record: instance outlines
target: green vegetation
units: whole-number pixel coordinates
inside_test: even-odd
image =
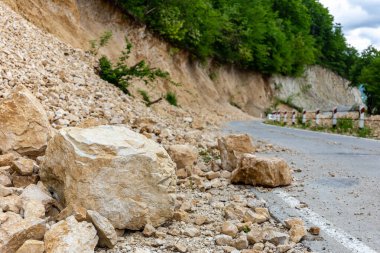
[[[99,41],[97,40],[91,40],[90,43],[90,53],[96,56],[97,54],[98,56],[99,49],[107,45],[112,37],[112,32],[110,31],[106,31],[100,36]]]
[[[294,76],[302,74],[306,65],[319,64],[325,66],[344,76],[348,76],[350,67],[357,54],[356,50],[347,45],[340,25],[336,24],[326,8],[316,0],[183,0],[151,0],[147,1],[131,0],[112,0],[129,15],[138,21],[147,24],[150,29],[171,43],[173,47],[185,49],[200,59],[213,58],[222,63],[235,64],[241,68],[259,71],[265,74],[277,73]]]
[[[212,156],[207,149],[203,149],[199,151],[199,155],[202,157],[203,161],[207,164],[214,159],[213,158]]]
[[[157,68],[151,68],[143,59],[139,62],[132,66],[127,66],[126,61],[129,57],[133,46],[126,37],[126,45],[119,58],[118,62],[114,66],[111,62],[106,56],[102,56],[99,60],[99,65],[100,69],[99,74],[101,78],[113,84],[121,89],[125,94],[130,94],[128,88],[134,78],[144,81],[145,84],[148,84],[158,78],[162,78],[168,80],[173,83],[169,78],[169,73]],[[99,40],[102,41],[102,38]]]
[[[322,125],[318,125],[313,124],[312,120],[307,120],[305,124],[302,124],[302,116],[298,115],[296,119],[296,125],[289,125],[281,121],[281,122],[269,120],[264,121],[267,124],[285,127],[284,126],[299,128],[311,130],[313,131],[328,132],[346,135],[351,135],[360,137],[365,138],[369,138],[372,136],[372,132],[370,128],[366,127],[360,129],[354,124],[354,120],[350,118],[338,118],[336,128],[333,128],[329,126]]]
[[[176,95],[174,92],[170,92],[170,91],[166,94],[165,98],[168,103],[174,106],[178,106],[178,103]]]
[[[155,33],[171,44],[170,54],[175,55],[179,49],[184,49],[191,53],[193,57],[203,61],[210,58],[216,63],[232,64],[242,69],[258,71],[267,76],[274,74],[281,74],[291,76],[300,76],[304,71],[305,67],[317,64],[325,67],[352,81],[352,85],[358,86],[363,83],[368,97],[367,103],[370,113],[380,113],[380,75],[377,71],[380,67],[380,52],[372,47],[360,53],[346,42],[341,25],[334,23],[333,17],[325,7],[317,0],[180,0],[151,0],[147,1],[133,0],[111,0],[133,19],[148,26]],[[104,72],[102,76],[110,80],[122,89],[127,90],[130,76],[147,77],[151,79],[163,76],[165,72],[151,69],[143,62],[131,68],[126,68],[118,66],[113,67],[103,58]],[[101,45],[108,44],[109,34],[105,34],[100,40],[92,42],[92,47],[95,55]],[[311,88],[307,85],[301,90],[306,94]],[[275,89],[281,89],[280,83]],[[215,78],[211,72],[210,78]]]
[[[140,89],[138,91],[139,93],[142,97],[146,105],[147,105],[151,104],[151,100],[149,95],[148,95],[147,91]]]

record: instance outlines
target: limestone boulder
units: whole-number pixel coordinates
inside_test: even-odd
[[[189,166],[193,166],[195,162],[196,162],[198,157],[198,153],[197,149],[193,146],[185,144],[183,145],[174,145],[170,146],[168,151],[170,156],[177,166],[177,169],[183,169]]]
[[[21,85],[18,85],[8,97],[0,101],[0,130],[0,152],[5,153],[13,150],[23,155],[35,157],[42,154],[46,148],[47,142],[52,137],[52,132],[47,115],[41,104],[32,94],[28,89]]]
[[[175,173],[175,165],[164,148],[155,142],[123,126],[98,126],[86,129],[80,128],[71,128],[61,129],[51,140],[46,151],[46,156],[40,170],[40,176],[45,185],[54,191],[64,205],[80,206],[88,210],[94,210],[109,220],[116,229],[129,229],[136,230],[143,229],[147,222],[157,227],[172,217],[174,211],[176,178]]]
[[[81,222],[77,221],[74,216],[70,216],[65,220],[59,222],[53,225],[50,230],[46,233],[44,238],[45,246],[45,253],[63,253],[67,252],[74,253],[93,253],[98,240],[97,232],[95,228],[92,224],[85,221]]]
[[[254,155],[248,154],[244,154],[241,158],[238,163],[238,168],[234,170],[231,176],[231,183],[238,183],[249,184],[255,186],[273,187],[284,186],[290,185],[292,181],[292,177],[290,168],[284,160],[277,158],[272,158],[258,157]]]
[[[45,221],[41,219],[35,218],[29,218],[23,219],[19,218],[13,219],[8,218],[5,222],[1,224],[0,231],[0,252],[14,253],[28,240],[41,240],[44,236],[46,229]]]
[[[228,171],[232,171],[236,168],[239,158],[242,154],[249,153],[254,153],[255,149],[253,145],[250,137],[246,134],[233,134],[235,135],[230,135],[222,137],[223,138],[218,139],[218,148],[220,152],[221,160],[223,169]]]

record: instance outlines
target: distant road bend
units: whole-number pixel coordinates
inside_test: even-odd
[[[260,140],[290,149],[295,152],[266,153],[265,155],[284,158],[293,168],[301,169],[300,173],[294,173],[295,182],[289,187],[276,189],[263,193],[255,190],[255,193],[267,201],[273,214],[282,220],[290,216],[302,217],[309,227],[315,225],[320,227],[323,240],[306,239],[305,244],[311,247],[314,251],[323,252],[341,253],[350,252],[367,253],[380,252],[380,189],[379,185],[380,179],[380,141],[286,128],[268,125],[258,121],[249,121],[245,122],[231,122],[225,126],[224,131],[231,133],[249,133],[255,141]],[[306,203],[309,207],[300,209],[294,208],[302,202]]]

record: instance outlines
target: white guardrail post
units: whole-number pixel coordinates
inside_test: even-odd
[[[296,121],[296,113],[294,110],[292,113],[292,125],[295,125]]]
[[[302,120],[302,124],[306,124],[306,110],[303,110]]]
[[[318,127],[320,124],[320,109],[317,109],[315,117],[315,122]]]
[[[359,119],[359,128],[362,129],[364,128],[365,118],[365,108],[364,106],[360,106],[359,113],[360,114]]]
[[[283,122],[286,124],[287,124],[287,111],[285,111],[284,114]]]
[[[336,128],[337,122],[337,107],[334,107],[332,113],[332,127],[335,128]]]

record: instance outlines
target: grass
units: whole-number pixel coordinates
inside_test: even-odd
[[[174,92],[170,92],[170,91],[166,94],[165,98],[169,104],[170,104],[177,107],[178,105],[178,103],[176,95]]]
[[[372,138],[372,132],[370,128],[366,127],[362,129],[356,128],[353,119],[345,118],[337,119],[337,124],[336,128],[324,126],[319,126],[313,125],[313,121],[309,120],[304,124],[302,124],[302,115],[300,118],[298,115],[295,125],[287,125],[287,123],[268,120],[267,119],[264,123],[271,125],[282,126],[282,127],[286,126],[291,127],[314,131],[334,133],[338,134],[355,136],[365,138]]]

